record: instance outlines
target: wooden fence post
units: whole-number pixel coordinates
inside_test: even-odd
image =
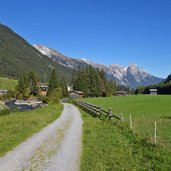
[[[121,122],[124,122],[124,118],[122,113],[121,111],[120,116]]]
[[[111,119],[112,115],[112,108],[110,107],[108,112],[109,120]]]
[[[132,118],[130,113],[129,117],[130,115],[130,127],[132,130]]]
[[[155,124],[154,137],[154,142],[156,145],[157,141],[157,135],[156,137],[157,133],[156,135],[157,129],[157,122],[155,120]]]

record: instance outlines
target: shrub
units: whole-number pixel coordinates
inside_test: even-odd
[[[57,88],[55,89],[54,89],[48,97],[50,99],[48,100],[55,103],[59,103],[61,98],[62,98],[62,92],[61,88]]]
[[[5,105],[1,100],[0,102],[0,115],[5,115],[10,114],[10,109],[6,106]]]
[[[0,117],[2,115],[6,115],[10,114],[10,109],[6,108],[5,108],[1,110],[0,111]]]
[[[48,103],[48,97],[46,96],[40,96],[39,95],[38,100],[43,102],[44,103]]]

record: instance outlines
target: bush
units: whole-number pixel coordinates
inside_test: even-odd
[[[9,90],[6,92],[8,93],[0,96],[0,101],[2,101],[7,100],[13,98],[11,99],[15,98],[15,91],[13,90]]]
[[[53,90],[48,97],[49,101],[56,103],[59,103],[62,97],[62,92],[61,88],[57,88]]]
[[[44,103],[48,103],[48,97],[46,96],[40,96],[39,95],[38,100],[43,102]]]
[[[10,114],[10,110],[1,100],[0,102],[0,115],[6,115]]]
[[[6,115],[10,114],[10,109],[6,108],[5,108],[1,110],[0,111],[0,117],[2,115]]]
[[[15,91],[13,90],[8,90],[6,96],[7,99],[11,98],[15,98]]]

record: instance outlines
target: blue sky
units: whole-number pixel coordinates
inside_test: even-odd
[[[89,60],[104,64],[120,64],[125,66],[131,63],[135,63],[155,75],[161,77],[165,77],[171,73],[171,0],[59,0],[17,0],[13,1],[9,0],[1,1],[0,10],[0,22],[8,26],[32,44],[43,44],[55,49],[70,57],[81,58],[86,58]]]

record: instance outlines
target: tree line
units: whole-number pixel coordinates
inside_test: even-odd
[[[50,101],[59,102],[61,98],[64,98],[69,96],[68,89],[68,85],[64,77],[61,76],[59,77],[55,69],[53,69],[50,76],[49,81],[44,84],[48,86],[48,89],[47,96],[45,97],[40,96],[39,92],[39,88],[40,82],[38,75],[33,71],[29,71],[28,73],[22,73],[19,78],[18,83],[14,91],[9,90],[6,97],[8,98],[13,97],[17,99],[27,99],[32,96],[41,97],[42,99],[46,99],[46,101]],[[103,97],[110,96],[114,95],[115,91],[120,90],[124,90],[129,91],[129,88],[122,86],[116,86],[116,83],[112,80],[108,80],[104,71],[104,70],[95,69],[90,64],[90,66],[76,70],[73,73],[71,85],[73,86],[73,90],[77,91],[81,91],[84,93],[84,97]]]
[[[114,81],[110,80],[107,80],[106,75],[104,71],[96,69],[91,66],[85,68],[79,69],[73,73],[72,83],[74,91],[75,90],[84,92],[84,96],[87,97],[111,96],[115,93],[116,89],[116,85]],[[13,93],[17,99],[26,99],[30,97],[31,96],[38,96],[39,94],[39,86],[38,86],[40,82],[38,77],[36,73],[32,71],[28,72],[30,73],[25,73],[21,74],[18,81],[18,85],[16,87],[15,93]],[[48,84],[47,82],[48,87],[48,91],[47,96],[49,100],[58,101],[62,98],[67,97],[68,97],[68,87],[65,78],[61,77],[61,79],[60,80],[55,70],[53,68]]]
[[[6,96],[3,98],[10,98],[23,99],[25,100],[31,97],[32,96],[36,96],[36,97],[46,101],[46,102],[50,101],[59,102],[61,98],[67,97],[68,95],[67,84],[64,78],[59,79],[57,75],[55,70],[53,69],[48,83],[44,83],[48,85],[48,92],[46,97],[44,97],[40,96],[39,91],[39,85],[41,85],[39,78],[35,72],[34,71],[30,71],[27,73],[22,73],[19,78],[18,83],[18,85],[16,86],[14,91],[10,90],[8,91]]]
[[[138,87],[135,91],[135,94],[148,94],[150,93],[150,89],[152,88],[156,88],[157,90],[157,94],[171,94],[171,74],[169,74],[166,79],[158,84],[156,84],[148,86],[142,86]]]
[[[110,80],[107,80],[105,72],[103,70],[99,70],[94,68],[90,65],[89,67],[84,68],[80,69],[74,73],[73,85],[73,89],[75,90],[84,92],[84,96],[87,97],[97,97],[101,96],[105,97],[106,96],[110,96],[114,94],[116,89],[116,85],[114,81]]]

